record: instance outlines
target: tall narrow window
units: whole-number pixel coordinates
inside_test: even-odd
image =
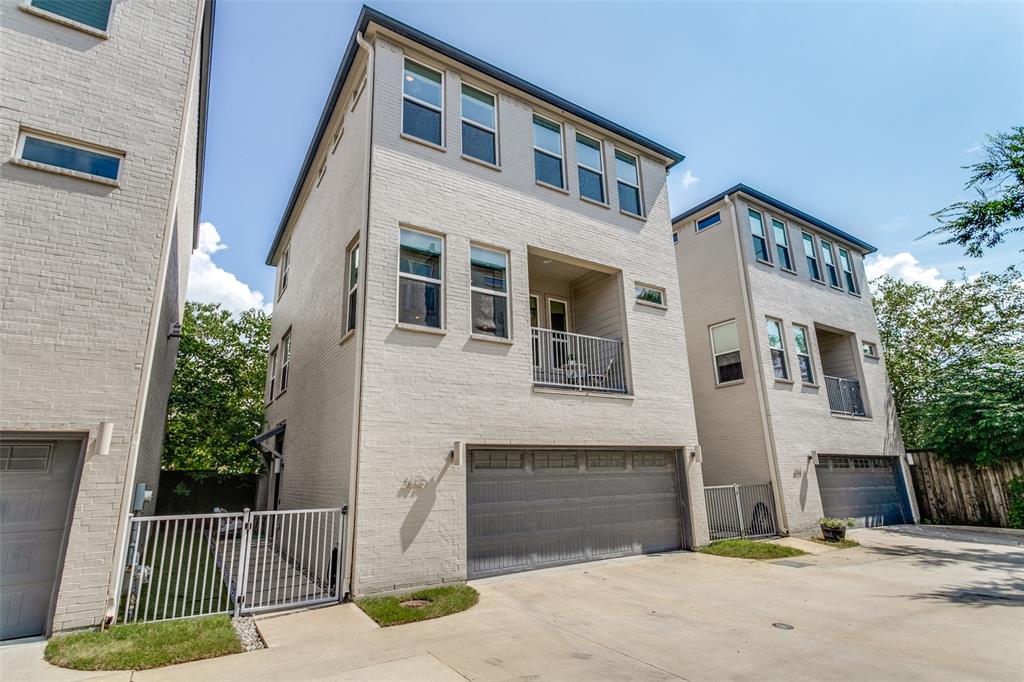
[[[442,73],[407,59],[404,63],[403,92],[403,133],[436,145],[442,145],[443,111]]]
[[[853,270],[851,257],[845,249],[839,248],[839,255],[840,263],[842,268],[847,289],[851,293],[859,293],[855,274]]]
[[[577,132],[576,139],[576,150],[580,195],[603,204],[606,203],[605,193],[602,146],[600,142]]]
[[[789,379],[789,374],[786,356],[781,321],[769,318],[766,321],[766,328],[771,356],[774,376],[779,379]]]
[[[358,242],[350,246],[347,252],[347,267],[348,271],[347,278],[346,325],[345,329],[346,333],[356,329],[358,298],[358,289],[360,254],[360,250]]]
[[[820,269],[815,249],[812,235],[806,233],[802,233],[802,240],[807,264],[810,277],[816,281],[822,281]]]
[[[535,173],[536,181],[559,188],[564,189],[562,130],[561,125],[534,114],[533,119]]]
[[[497,164],[496,132],[497,121],[495,96],[463,83],[461,91],[462,119],[462,154],[493,165]]]
[[[282,357],[280,387],[278,395],[285,392],[288,386],[289,378],[290,359],[291,349],[291,328],[282,336],[281,346],[282,350]]]
[[[17,146],[16,158],[46,167],[67,170],[93,177],[99,180],[117,181],[124,156],[120,153],[111,153],[83,143],[71,143],[32,132],[21,132]]]
[[[801,379],[805,383],[810,384],[814,384],[814,377],[813,364],[811,359],[810,342],[807,328],[801,325],[793,324],[793,336]]]
[[[285,248],[281,258],[280,269],[281,273],[280,278],[280,284],[278,296],[279,299],[284,292],[288,285],[289,278],[290,258],[290,244]]]
[[[474,333],[504,338],[508,338],[508,253],[472,245],[470,249],[471,271],[472,327]]]
[[[30,5],[38,9],[61,16],[72,21],[103,31],[107,31],[112,0],[31,0]]]
[[[767,236],[765,231],[762,214],[760,212],[748,208],[748,220],[752,237],[755,256],[758,260],[770,263],[771,259],[769,251]]]
[[[720,384],[739,380],[743,378],[736,321],[734,320],[710,327],[711,340],[716,372],[716,382]]]
[[[275,394],[277,367],[277,360],[278,348],[275,346],[270,352],[268,360],[268,388],[266,398],[266,403],[269,404],[273,399]]]
[[[793,270],[793,265],[786,224],[778,219],[772,218],[772,225],[778,259],[780,266],[788,270]]]
[[[442,328],[443,264],[443,238],[438,236],[409,229],[402,227],[400,239],[400,266],[399,271],[398,322],[434,328]]]
[[[822,252],[822,256],[828,281],[834,287],[841,287],[837,269],[835,261],[835,257],[832,244],[822,238],[820,241]]]
[[[637,158],[622,151],[616,150],[615,158],[619,205],[621,210],[633,215],[642,216],[643,214]]]

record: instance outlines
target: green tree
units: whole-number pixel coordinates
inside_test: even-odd
[[[950,281],[937,290],[887,277],[874,281],[874,305],[901,430],[908,447],[933,449],[949,458],[986,464],[1004,458],[1024,458],[1024,278],[1013,266],[1004,273],[983,273],[976,277]]]
[[[176,367],[172,383],[162,467],[175,470],[211,470],[223,473],[252,473],[259,470],[261,461],[258,451],[246,442],[261,429],[263,419],[267,348],[270,334],[270,316],[256,308],[234,316],[219,305],[187,301]]]
[[[974,189],[979,197],[971,201],[959,201],[933,214],[941,225],[925,234],[941,234],[949,236],[942,244],[959,244],[969,256],[982,257],[985,248],[992,248],[1002,243],[1009,234],[1024,230],[1024,127],[1013,127],[1010,132],[987,136],[985,147],[986,157],[982,162],[963,167],[972,172],[964,189]]]

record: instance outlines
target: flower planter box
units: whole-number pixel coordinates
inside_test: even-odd
[[[820,525],[820,529],[824,540],[831,542],[837,542],[845,539],[846,531],[846,527],[828,527],[824,525]]]

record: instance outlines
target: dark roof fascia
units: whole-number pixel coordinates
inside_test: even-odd
[[[738,183],[725,191],[683,212],[672,219],[673,225],[703,211],[728,196],[737,193],[742,193],[819,228],[864,250],[866,254],[877,252],[876,247],[830,224],[742,183]]]
[[[195,188],[194,202],[193,251],[198,247],[199,229],[201,214],[206,147],[210,79],[212,59],[213,40],[216,0],[207,0],[202,22],[199,100]]]
[[[535,85],[376,10],[364,5],[358,19],[294,187],[266,260],[266,264],[270,265],[289,221],[326,129],[358,51],[356,35],[365,32],[370,23],[375,24],[486,75],[595,125],[610,131],[636,144],[671,160],[670,168],[684,160],[685,156]]]

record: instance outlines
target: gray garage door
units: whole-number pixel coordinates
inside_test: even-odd
[[[471,578],[628,555],[675,550],[681,547],[681,510],[674,455],[671,451],[476,450],[471,453],[468,480],[468,573]]]
[[[868,527],[904,523],[907,517],[904,507],[896,458],[844,456],[822,456],[817,467],[817,476],[824,513],[828,516],[842,518],[853,517],[858,527]]]
[[[59,566],[68,512],[72,499],[74,482],[81,442],[68,440],[18,442],[7,439],[0,444],[0,620],[0,640],[43,634],[46,629]]]

